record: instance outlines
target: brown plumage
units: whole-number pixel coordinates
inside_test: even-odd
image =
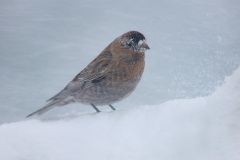
[[[144,35],[139,32],[135,31],[131,31],[124,34],[117,38],[104,49],[94,60],[71,81],[63,90],[53,97],[48,100],[49,102],[47,105],[32,113],[27,116],[28,117],[36,114],[40,115],[46,112],[56,106],[61,106],[66,105],[70,103],[77,102],[85,104],[90,104],[97,112],[101,111],[95,106],[100,105],[109,105],[114,111],[115,109],[111,104],[122,100],[127,97],[133,92],[141,78],[142,74],[144,70],[144,64],[145,50],[150,49],[147,44]]]

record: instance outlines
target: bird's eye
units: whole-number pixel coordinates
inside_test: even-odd
[[[133,39],[130,39],[127,43],[128,46],[130,47],[134,46],[134,42]]]
[[[132,43],[128,43],[128,46],[131,47],[132,45]]]
[[[133,46],[133,43],[132,39],[128,41],[127,44],[130,48],[131,47]]]

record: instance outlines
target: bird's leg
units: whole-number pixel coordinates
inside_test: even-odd
[[[95,109],[97,113],[102,112],[92,103],[91,102],[91,106]]]
[[[110,103],[109,106],[112,110],[116,110]]]

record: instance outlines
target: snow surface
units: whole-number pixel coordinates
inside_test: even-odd
[[[233,75],[227,78],[225,83],[221,86],[212,94],[206,97],[191,99],[181,99],[171,101],[158,105],[139,106],[131,109],[119,110],[114,112],[94,114],[59,117],[54,119],[32,120],[28,120],[7,124],[0,125],[0,160],[14,160],[18,159],[29,160],[40,160],[44,159],[51,160],[77,160],[82,159],[89,160],[102,159],[121,160],[125,159],[138,160],[146,159],[157,160],[161,159],[168,160],[240,160],[240,110],[239,106],[240,102],[240,67]]]
[[[239,160],[240,152],[239,84],[240,68],[240,0],[175,0],[147,1],[139,0],[125,1],[67,0],[43,0],[39,1],[31,0],[0,0],[0,160],[27,160],[44,159],[48,160],[65,159],[69,160],[80,159],[126,159],[203,160]],[[130,30],[137,30],[144,34],[151,49],[146,54],[146,68],[141,81],[135,92],[127,99],[114,105],[116,112],[110,112],[109,107],[100,107],[104,112],[96,115],[91,107],[79,104],[54,109],[37,119],[26,119],[25,116],[45,105],[45,101],[57,93],[113,40],[118,36]]]

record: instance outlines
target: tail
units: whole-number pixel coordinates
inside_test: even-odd
[[[68,96],[68,97],[61,99],[52,99],[52,101],[48,103],[48,104],[36,111],[28,115],[27,117],[30,117],[36,115],[41,115],[48,111],[57,106],[62,106],[72,103],[76,102],[75,101],[75,100],[73,96]]]
[[[29,117],[36,115],[41,115],[55,107],[59,105],[60,102],[61,104],[61,101],[59,100],[55,100],[53,101],[48,103],[48,104],[34,112],[26,116]]]

